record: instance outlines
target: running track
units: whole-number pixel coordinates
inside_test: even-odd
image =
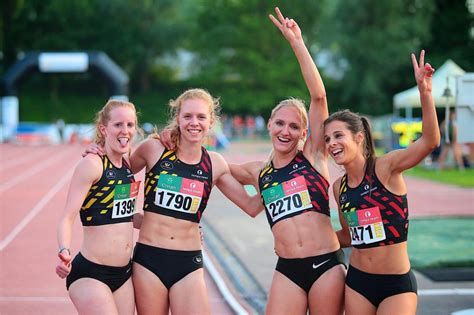
[[[80,160],[83,147],[79,145],[45,146],[20,146],[9,144],[0,144],[0,202],[1,207],[0,218],[0,314],[75,314],[74,308],[68,297],[63,280],[57,277],[55,271],[57,247],[55,233],[57,223],[64,206],[70,179],[75,165]],[[411,178],[406,178],[409,189],[411,216],[456,215],[472,215],[473,190],[456,188]],[[265,160],[269,151],[269,146],[250,147],[237,145],[233,145],[233,150],[223,153],[228,161],[239,163],[254,159]],[[213,314],[232,314],[210,277],[206,273],[206,280]],[[75,222],[72,252],[77,252],[81,239],[80,219]],[[341,171],[331,166],[331,178],[335,179]],[[425,206],[428,199],[430,207]],[[445,203],[449,199],[449,207]],[[334,208],[333,200],[330,208]]]
[[[56,226],[64,207],[70,180],[74,167],[80,159],[84,147],[79,145],[43,146],[21,146],[9,144],[0,144],[0,198],[1,202],[0,223],[0,314],[49,314],[75,314],[76,312],[67,294],[65,287],[65,280],[59,278],[55,273],[57,259]],[[207,272],[206,279],[213,314],[232,314],[229,309]],[[71,247],[73,253],[77,253],[82,237],[82,231],[78,217],[74,226],[73,243]]]

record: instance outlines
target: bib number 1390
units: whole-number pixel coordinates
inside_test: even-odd
[[[122,218],[131,216],[136,213],[136,198],[138,194],[139,190],[139,186],[140,182],[133,182],[133,183],[117,185],[115,186],[114,203],[113,207],[112,218]]]

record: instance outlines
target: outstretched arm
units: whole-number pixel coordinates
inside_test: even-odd
[[[440,138],[440,134],[434,101],[432,95],[432,77],[434,70],[429,63],[425,63],[424,59],[426,51],[422,50],[420,54],[419,63],[417,60],[415,54],[411,54],[411,56],[415,77],[420,95],[422,111],[422,133],[421,137],[405,149],[393,151],[382,157],[384,161],[390,168],[392,173],[400,173],[407,169],[414,167],[437,147],[439,146]]]
[[[229,168],[232,176],[242,185],[252,185],[256,187],[258,186],[258,180],[259,172],[263,167],[263,162],[257,161],[253,161],[243,164],[229,164]]]
[[[227,163],[221,155],[214,152],[211,154],[213,166],[213,173],[215,169],[216,179],[215,184],[226,197],[239,207],[250,216],[253,217],[257,216],[263,209],[263,204],[259,194],[252,196],[249,195],[244,188],[232,175]]]
[[[284,17],[279,8],[275,8],[277,19],[272,15],[268,15],[273,22],[290,44],[299,63],[304,80],[311,96],[311,100],[309,114],[309,120],[310,136],[305,147],[305,154],[308,149],[311,156],[320,153],[319,158],[325,157],[326,153],[322,126],[324,121],[328,116],[328,112],[326,94],[325,88],[322,79],[313,59],[305,45],[300,28],[296,22],[292,19]]]

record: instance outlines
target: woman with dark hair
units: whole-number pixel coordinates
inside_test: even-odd
[[[421,51],[419,63],[414,54],[411,56],[416,80],[420,94],[423,114],[423,128],[421,137],[405,149],[392,151],[380,157],[376,157],[369,122],[366,118],[346,110],[334,113],[324,122],[326,149],[337,164],[344,166],[345,174],[334,182],[333,189],[334,195],[339,207],[339,215],[342,228],[337,234],[342,247],[352,246],[349,269],[346,276],[345,307],[346,314],[415,314],[417,303],[417,287],[416,280],[411,270],[407,249],[408,217],[407,190],[402,172],[415,166],[439,145],[440,138],[435,107],[432,95],[432,76],[434,69],[424,62],[425,51]]]

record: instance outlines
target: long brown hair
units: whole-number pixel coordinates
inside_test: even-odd
[[[345,123],[347,127],[351,132],[354,137],[360,131],[364,136],[364,146],[363,144],[364,151],[363,153],[366,160],[365,172],[371,176],[375,166],[375,161],[376,157],[375,152],[375,147],[373,139],[370,125],[369,120],[365,117],[346,109],[336,112],[332,114],[325,120],[323,124],[324,128],[330,123],[334,121],[340,121]]]

